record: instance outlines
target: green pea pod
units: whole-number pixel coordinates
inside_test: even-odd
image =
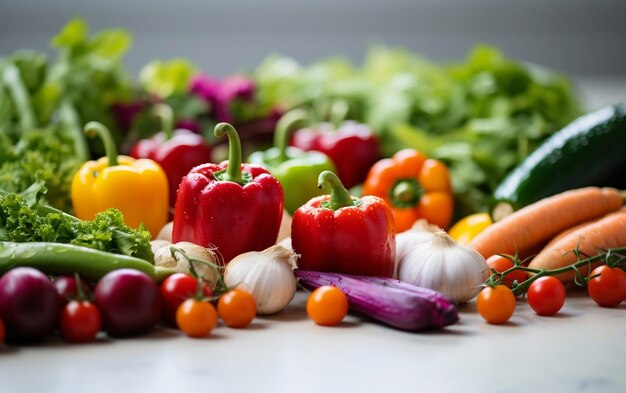
[[[161,281],[176,271],[170,269],[158,267],[142,259],[123,255],[110,253],[79,246],[68,244],[40,242],[27,242],[23,243],[11,242],[0,242],[0,275],[15,267],[25,266],[34,268],[51,275],[71,275],[75,273],[86,279],[96,281],[106,274],[116,269],[129,268],[141,271],[157,281]]]
[[[283,187],[285,198],[285,208],[291,215],[298,208],[314,197],[323,195],[324,191],[317,187],[317,180],[320,173],[324,171],[336,171],[335,166],[331,159],[323,153],[315,151],[306,151],[293,147],[287,147],[290,135],[298,126],[302,126],[309,119],[305,110],[297,109],[287,113],[282,117],[277,125],[274,137],[274,147],[262,152],[256,152],[251,154],[248,161],[261,165],[277,178]]]

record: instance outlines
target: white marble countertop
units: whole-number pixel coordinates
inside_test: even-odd
[[[57,338],[38,346],[6,347],[0,351],[0,392],[11,393],[127,392],[187,392],[194,391],[227,392],[378,392],[382,391],[479,392],[626,392],[626,303],[615,309],[605,309],[595,305],[583,290],[569,295],[563,309],[554,317],[538,317],[523,300],[519,301],[515,314],[507,324],[498,326],[486,324],[477,313],[474,301],[461,308],[460,322],[443,330],[424,333],[409,333],[396,330],[350,315],[339,327],[320,327],[309,320],[304,309],[306,295],[300,291],[287,309],[277,316],[258,318],[246,329],[231,329],[220,323],[208,339],[190,339],[173,329],[159,328],[149,335],[136,338],[111,340],[102,334],[96,343],[75,345],[66,344]]]
[[[500,392],[505,393],[528,392],[626,392],[626,303],[615,309],[606,309],[596,306],[583,290],[569,295],[565,307],[555,317],[538,317],[522,299],[510,323],[502,326],[487,325],[476,312],[474,301],[461,308],[461,322],[442,331],[425,333],[405,333],[350,315],[340,327],[328,328],[317,326],[308,319],[304,310],[305,294],[299,293],[287,309],[277,316],[256,319],[249,328],[241,330],[230,329],[220,324],[208,339],[190,339],[173,330],[161,328],[146,336],[129,339],[108,340],[103,334],[95,344],[69,345],[57,338],[38,346],[4,347],[0,350],[0,393],[142,392],[310,392]],[[626,102],[626,79],[598,79],[577,78],[586,108],[593,109],[609,103]]]

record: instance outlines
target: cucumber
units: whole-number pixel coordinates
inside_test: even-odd
[[[626,186],[626,106],[622,104],[605,107],[582,116],[551,136],[504,179],[494,192],[492,204],[496,206],[493,215],[496,220],[499,213],[510,209],[515,210],[544,198],[566,190],[588,186],[607,186],[622,187]]]

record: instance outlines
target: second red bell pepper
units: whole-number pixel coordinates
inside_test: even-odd
[[[184,177],[179,186],[173,224],[172,242],[189,241],[205,247],[215,246],[225,265],[237,255],[250,251],[260,251],[274,244],[277,238],[283,212],[284,196],[281,184],[265,169],[258,165],[241,163],[241,145],[237,132],[229,123],[220,123],[215,128],[215,135],[219,138],[227,134],[229,141],[229,161],[219,164],[207,163],[194,168]]]
[[[331,194],[314,198],[294,212],[292,224],[292,243],[294,251],[299,254],[298,267],[307,270],[334,272],[355,275],[391,277],[394,271],[395,251],[395,230],[393,217],[390,209],[380,197],[368,196],[357,198],[351,196],[334,173],[327,171],[320,174],[317,186],[329,185],[332,189]]]
[[[330,123],[323,123],[307,128],[300,129],[293,134],[291,145],[306,151],[314,150],[322,152],[332,159],[337,169],[337,174],[346,188],[351,188],[365,180],[369,169],[380,157],[379,142],[368,125],[350,121],[345,121],[337,127]]]
[[[202,136],[191,131],[183,129],[173,130],[173,116],[168,105],[158,104],[157,112],[163,123],[163,131],[154,135],[152,138],[141,140],[133,146],[130,155],[135,158],[148,158],[160,164],[168,178],[170,207],[174,207],[178,186],[183,177],[194,167],[211,161],[212,148]]]

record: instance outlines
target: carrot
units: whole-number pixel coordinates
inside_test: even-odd
[[[469,246],[477,251],[486,258],[497,253],[510,254],[527,254],[528,250],[547,242],[554,236],[568,228],[604,215],[619,209],[623,203],[623,197],[618,190],[611,188],[587,187],[571,190],[540,200],[517,211],[488,227],[471,241]]]
[[[576,229],[563,236],[558,240],[549,244],[530,262],[529,267],[536,269],[554,269],[564,267],[577,262],[577,257],[573,251],[577,248],[583,255],[592,256],[606,249],[626,246],[626,210],[622,210],[609,214],[598,220],[591,222]],[[575,271],[560,274],[555,276],[565,283],[573,282],[575,275]],[[589,269],[599,264],[599,262],[588,266],[584,266],[578,269],[584,275],[588,273]]]

